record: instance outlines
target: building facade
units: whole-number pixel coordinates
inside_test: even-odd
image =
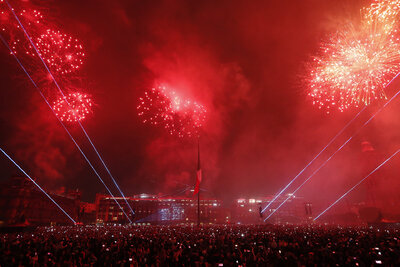
[[[97,212],[96,223],[127,223],[125,212],[134,223],[167,224],[192,223],[197,223],[197,199],[185,197],[159,197],[152,195],[143,194],[125,198],[134,211],[133,215],[122,197],[113,198],[108,195],[96,195],[96,208]],[[224,210],[221,201],[217,199],[200,199],[200,217],[202,223],[221,223],[225,222],[226,218]],[[124,210],[123,212],[119,206]],[[115,202],[118,201],[119,205]]]
[[[302,223],[307,221],[312,215],[312,207],[311,203],[304,203],[303,198],[285,194],[279,197],[266,209],[264,209],[272,200],[274,196],[245,199],[246,198],[237,199],[232,210],[232,221],[236,223],[245,224],[275,223],[281,223],[285,222],[294,223]],[[280,207],[278,211],[274,211],[286,200],[285,204]],[[273,213],[273,215],[264,222],[268,216]]]
[[[38,189],[25,177],[13,177],[0,186],[0,219],[4,225],[38,225],[61,224],[71,224],[70,219],[63,213],[59,209],[53,202]],[[78,220],[80,196],[79,192],[75,191],[70,194],[62,195],[48,193],[74,220]]]

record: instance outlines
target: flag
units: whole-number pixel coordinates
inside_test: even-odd
[[[200,151],[199,142],[198,145],[198,166],[196,174],[196,184],[195,186],[193,195],[195,195],[199,193],[200,189],[200,184],[202,180],[202,172],[200,164]]]
[[[202,178],[202,173],[201,169],[198,169],[196,173],[196,184],[195,186],[194,193],[193,195],[199,194],[198,193],[200,189],[200,185]]]

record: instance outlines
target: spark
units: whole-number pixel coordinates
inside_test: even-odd
[[[76,122],[77,120],[81,121],[85,119],[88,114],[92,113],[92,109],[93,103],[90,95],[77,92],[78,93],[72,93],[66,96],[66,100],[64,97],[61,97],[54,103],[53,108],[55,110],[57,117],[59,117],[61,121],[68,122]]]
[[[188,137],[199,136],[201,128],[202,128],[206,118],[206,110],[203,105],[191,100],[180,97],[175,91],[169,90],[165,86],[160,86],[145,92],[144,97],[139,98],[140,103],[137,107],[139,117],[143,117],[143,123],[148,123],[152,125],[160,125],[166,129],[171,135],[176,135],[179,137]]]

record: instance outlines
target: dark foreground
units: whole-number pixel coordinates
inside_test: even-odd
[[[370,266],[382,264],[382,266],[400,266],[400,238],[398,230],[381,230],[369,228],[314,227],[274,226],[209,226],[200,228],[185,226],[144,226],[140,227],[122,226],[103,227],[89,226],[71,227],[39,228],[29,233],[1,234],[0,247],[0,266],[241,266]]]

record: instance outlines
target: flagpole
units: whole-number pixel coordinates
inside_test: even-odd
[[[199,190],[197,196],[197,211],[198,215],[197,222],[198,228],[200,225],[200,190],[201,192],[200,188],[200,184],[199,186]],[[200,152],[199,137],[198,140],[198,171],[200,168]]]

